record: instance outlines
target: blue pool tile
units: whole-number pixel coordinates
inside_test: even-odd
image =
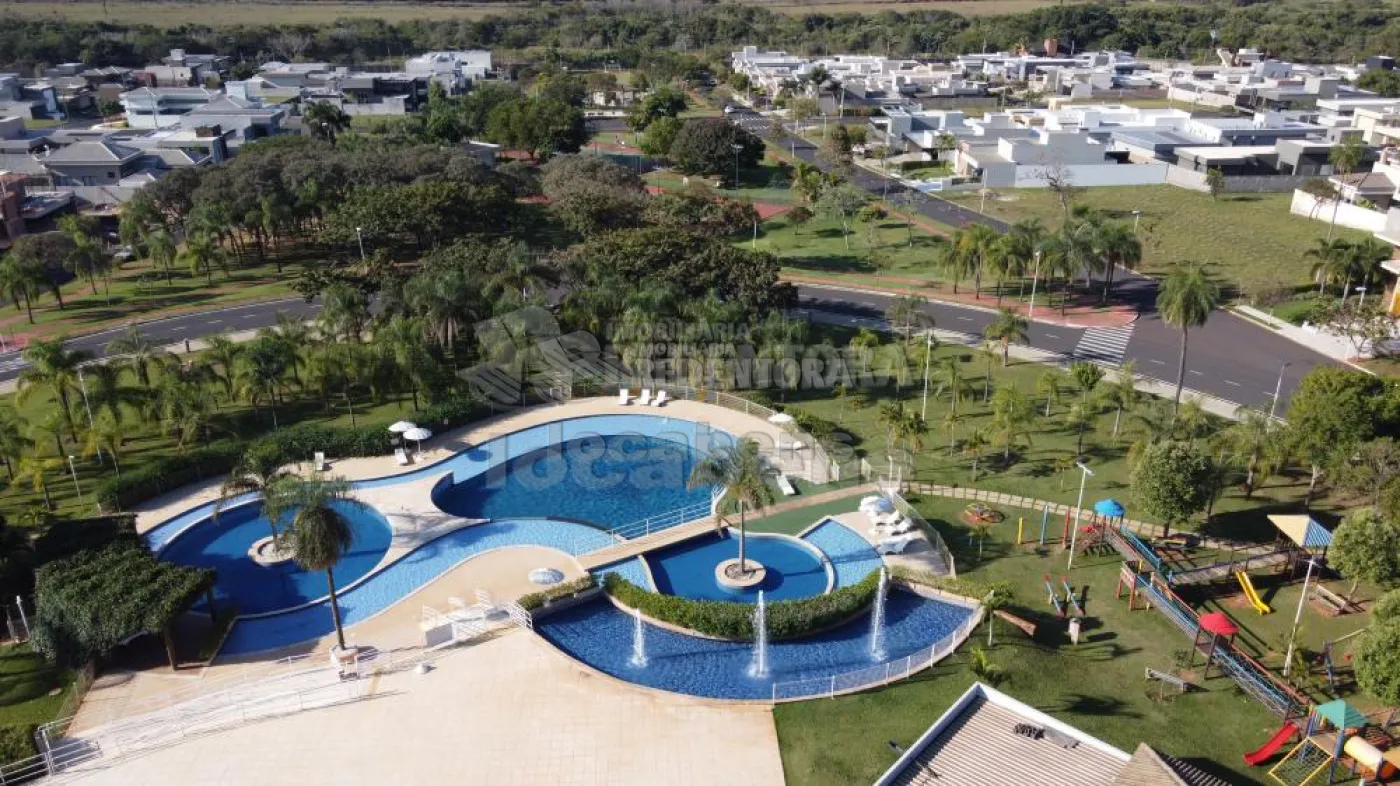
[[[879,555],[864,537],[838,521],[828,518],[802,536],[803,540],[816,547],[826,554],[835,569],[837,587],[849,586],[860,582],[872,571],[880,569],[883,563]]]

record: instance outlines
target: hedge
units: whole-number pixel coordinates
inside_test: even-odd
[[[971,599],[980,601],[994,591],[1004,598],[1010,599],[1012,595],[1010,587],[1006,582],[981,582],[960,578],[938,575],[930,572],[900,567],[896,567],[891,570],[891,577],[908,583],[922,585]]]
[[[559,598],[571,596],[577,593],[593,588],[596,584],[596,578],[591,573],[573,581],[562,583],[545,590],[524,595],[517,602],[525,611],[533,611],[545,605],[547,601],[552,601]]]
[[[33,738],[37,728],[34,724],[17,724],[15,725],[0,725],[0,763],[7,764],[15,763],[37,755],[38,751]]]
[[[95,494],[99,507],[109,512],[127,508],[185,485],[212,477],[228,475],[247,447],[242,442],[226,441],[187,451],[183,454],[159,457],[123,472],[120,477],[110,477],[96,485]]]
[[[754,604],[691,599],[645,591],[613,572],[604,578],[604,589],[622,605],[636,609],[649,618],[722,639],[750,641],[754,638],[752,620]],[[878,588],[878,571],[873,571],[858,584],[838,588],[827,594],[802,599],[772,602],[765,607],[768,633],[772,640],[789,639],[811,634],[847,620],[872,603]]]

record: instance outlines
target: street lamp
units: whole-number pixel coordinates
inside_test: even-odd
[[[362,235],[362,227],[358,226],[355,229],[357,237],[357,241],[359,246],[359,250],[362,262],[366,259]]]
[[[1367,286],[1357,286],[1356,291],[1360,293],[1358,308],[1364,308],[1365,295],[1367,290]]]
[[[1301,593],[1290,632],[1289,642],[1282,672],[1283,676],[1287,677],[1290,671],[1295,645],[1297,630],[1300,622],[1304,604],[1307,598],[1309,584],[1317,557],[1310,557],[1308,561],[1302,593]]]
[[[733,143],[732,148],[734,152],[735,162],[735,173],[734,188],[737,190],[739,186],[739,154],[743,149],[743,145],[738,143]]]
[[[1087,477],[1094,476],[1094,472],[1086,467],[1082,462],[1077,460],[1075,465],[1082,471],[1081,480],[1076,507],[1073,529],[1071,535],[1071,542],[1067,570],[1072,569],[1082,508],[1083,498]]]
[[[79,502],[82,503],[82,493],[74,463],[75,457],[69,454],[67,457],[68,464]]]
[[[1141,210],[1133,210],[1132,214],[1134,218],[1133,229],[1133,233],[1136,235],[1138,231],[1139,223],[1142,212]]]
[[[1028,319],[1033,319],[1038,279],[1038,272],[1042,256],[1042,250],[1037,248],[1034,253],[1034,263],[1032,289],[1028,312]]]
[[[1270,421],[1275,418],[1276,409],[1281,395],[1281,387],[1285,370],[1291,366],[1291,362],[1284,362],[1281,366],[1269,413]]]
[[[926,419],[927,401],[929,382],[929,370],[931,358],[931,345],[933,334],[933,330],[929,329],[926,334],[926,353],[924,369],[923,389],[921,411],[921,419]]]
[[[82,395],[86,412],[88,417],[90,429],[94,427],[94,420],[87,393],[84,376],[80,366],[77,371]]]

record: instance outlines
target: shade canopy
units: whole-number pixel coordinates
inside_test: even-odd
[[[1366,726],[1368,722],[1365,715],[1344,700],[1338,699],[1319,705],[1315,710],[1317,714],[1339,729],[1356,728]]]
[[[388,427],[388,431],[397,434],[403,434],[416,428],[417,428],[416,424],[408,421],[397,421]]]
[[[791,423],[795,420],[792,415],[782,412],[778,412],[768,418],[768,421],[775,424],[786,424]]]
[[[417,442],[431,438],[433,434],[430,430],[419,427],[415,427],[402,434],[407,439]]]
[[[1297,545],[1308,550],[1320,549],[1324,550],[1332,544],[1332,532],[1307,515],[1269,515],[1268,518],[1275,527]]]
[[[1200,616],[1199,623],[1201,628],[1213,634],[1224,636],[1232,636],[1238,633],[1238,628],[1227,615],[1221,612],[1211,612]]]
[[[1125,515],[1125,508],[1117,501],[1111,498],[1099,501],[1094,506],[1094,510],[1097,514],[1110,517],[1120,517]]]

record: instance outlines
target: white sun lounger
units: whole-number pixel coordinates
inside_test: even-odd
[[[652,404],[654,407],[661,407],[668,401],[667,392],[663,389],[658,392]]]
[[[641,406],[647,406],[651,405],[652,393],[651,389],[642,389],[637,403]]]
[[[396,464],[400,466],[406,466],[411,464],[411,460],[407,452],[404,448],[400,447],[395,449]]]
[[[782,493],[786,496],[793,496],[798,492],[784,472],[776,474],[776,482]]]
[[[910,544],[918,538],[912,535],[904,535],[898,537],[887,539],[880,542],[876,545],[876,549],[877,553],[883,555],[903,553]]]
[[[317,472],[325,472],[328,466],[326,460],[325,453],[321,451],[314,452],[314,470]]]
[[[903,518],[903,514],[896,510],[881,512],[873,512],[867,511],[867,515],[874,526],[884,527],[888,527],[893,525]]]
[[[620,388],[618,394],[618,404],[624,406],[630,404],[630,392],[628,388]]]

